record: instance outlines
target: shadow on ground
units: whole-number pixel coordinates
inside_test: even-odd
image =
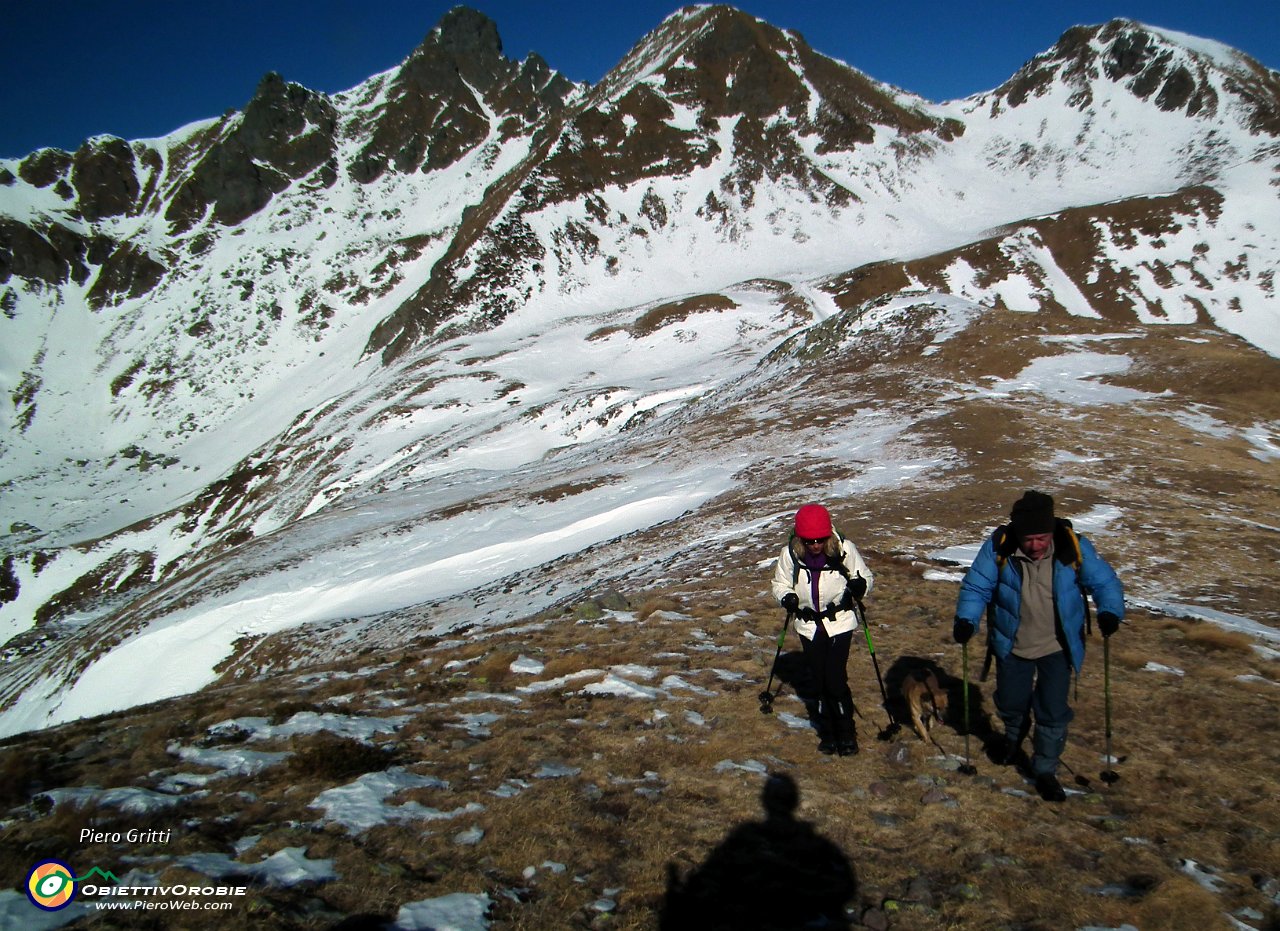
[[[838,846],[818,833],[812,825],[795,817],[800,798],[797,783],[787,774],[773,774],[766,780],[761,797],[764,820],[745,823],[733,829],[698,868],[682,878],[674,864],[667,863],[667,889],[659,926],[661,931],[758,929],[765,931],[811,927],[838,929],[851,927],[845,909],[856,904],[858,887],[854,867]]]

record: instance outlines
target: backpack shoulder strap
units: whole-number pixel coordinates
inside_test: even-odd
[[[1018,544],[1015,536],[1008,525],[1001,525],[996,528],[991,537],[993,549],[998,571],[1003,568],[1009,557],[1016,551]],[[980,680],[986,682],[994,657],[995,605],[994,599],[986,604],[987,636],[987,648]]]
[[[1065,565],[1071,566],[1075,571],[1075,579],[1082,599],[1085,618],[1085,636],[1090,636],[1092,632],[1092,614],[1088,596],[1085,589],[1081,573],[1083,558],[1078,534],[1074,530],[1071,521],[1063,518],[1057,518],[1055,534],[1055,551],[1058,559]]]
[[[794,589],[798,583],[800,571],[800,561],[797,555],[795,543],[797,536],[793,529],[788,538],[787,549],[792,561],[792,588]]]
[[[1057,521],[1055,537],[1055,547],[1062,562],[1070,565],[1078,571],[1082,564],[1082,552],[1077,534],[1074,530],[1070,520],[1059,518]]]
[[[845,538],[837,529],[833,528],[833,534],[839,543],[836,557],[828,556],[828,565],[832,566],[843,576],[847,583],[852,581],[851,573],[845,562],[843,549]]]
[[[997,568],[1001,568],[1018,547],[1017,539],[1008,525],[1000,525],[992,534],[993,551],[997,562]]]

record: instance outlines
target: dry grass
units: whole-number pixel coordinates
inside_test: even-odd
[[[965,746],[956,717],[933,734],[947,756],[906,729],[878,741],[887,719],[863,644],[850,660],[863,752],[850,760],[820,756],[813,733],[785,722],[804,717],[794,638],[788,639],[774,715],[761,715],[756,698],[772,659],[777,613],[768,608],[735,614],[761,587],[745,569],[736,575],[636,595],[637,612],[575,622],[571,615],[511,644],[499,634],[456,655],[471,661],[441,676],[443,651],[402,652],[360,661],[377,672],[343,704],[345,714],[388,712],[360,701],[399,686],[415,720],[375,745],[321,735],[290,741],[291,759],[254,777],[214,781],[210,797],[186,803],[173,845],[147,852],[162,859],[200,850],[228,851],[243,836],[261,836],[244,863],[288,847],[305,847],[310,859],[332,859],[340,880],[285,888],[261,886],[235,916],[244,928],[330,928],[357,914],[389,922],[403,903],[455,892],[488,892],[495,929],[654,928],[666,901],[668,874],[691,878],[736,828],[761,820],[761,778],[748,761],[791,776],[800,789],[799,818],[837,847],[858,878],[851,914],[882,909],[893,928],[1047,928],[1133,925],[1140,928],[1226,928],[1225,913],[1245,906],[1276,917],[1263,885],[1280,876],[1280,803],[1274,795],[1276,706],[1265,690],[1222,690],[1218,678],[1192,674],[1246,655],[1140,611],[1118,636],[1112,658],[1118,785],[1102,785],[1101,674],[1097,643],[1082,678],[1067,764],[1086,786],[1061,807],[1039,802],[1016,774],[986,762],[978,735],[969,740],[977,777],[954,772]],[[81,723],[8,744],[1,759],[13,785],[23,782],[21,759],[42,773],[56,763],[65,784],[144,784],[176,768],[165,742],[198,743],[211,723],[257,714],[268,701],[278,718],[323,705],[287,694],[296,675],[220,689],[204,697],[195,716],[177,700],[136,716]],[[959,657],[949,638],[950,585],[924,582],[909,561],[876,557],[877,588],[868,606],[881,665],[890,680],[915,664],[935,664],[958,689]],[[394,763],[448,781],[449,789],[414,789],[388,801],[451,811],[473,803],[484,808],[440,822],[392,822],[358,835],[321,823],[309,803],[319,792]],[[4,827],[4,864],[16,876],[38,855],[110,864],[137,853],[126,845],[83,846],[75,840],[87,819],[104,830],[155,826],[156,816],[131,816],[114,809],[61,806],[50,813],[19,807]],[[653,701],[582,693],[588,678],[545,693],[520,693],[522,684],[621,664],[654,667],[651,686],[674,674],[704,691],[669,689]],[[1181,871],[1186,858],[1215,869],[1223,889],[1211,893]],[[486,737],[452,726],[460,712],[499,714]],[[510,672],[521,653],[547,662],[538,677]],[[1183,677],[1142,671],[1148,660],[1189,669]],[[975,718],[989,711],[990,682],[974,690]],[[519,695],[520,703],[470,696],[481,692]],[[479,843],[460,844],[459,834],[479,828]],[[595,905],[606,897],[614,902],[607,918]],[[405,670],[426,669],[407,687]]]
[[[678,613],[684,610],[684,605],[674,597],[666,596],[658,596],[645,599],[640,605],[636,612],[638,621],[646,621],[654,614],[659,612]]]
[[[1242,632],[1224,629],[1207,623],[1186,624],[1182,628],[1189,644],[1210,650],[1251,654],[1257,641]]]

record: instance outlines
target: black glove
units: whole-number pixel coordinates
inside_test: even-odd
[[[1120,624],[1120,619],[1114,614],[1107,612],[1100,612],[1097,619],[1099,628],[1104,638],[1108,638],[1112,635],[1117,632]]]
[[[851,596],[853,600],[860,601],[866,593],[867,589],[867,580],[858,575],[849,581],[846,590],[846,594]]]
[[[781,606],[789,613],[796,613],[799,607],[799,600],[797,594],[790,592],[782,597],[781,602]]]
[[[953,628],[953,638],[957,644],[964,645],[971,639],[975,630],[973,626],[961,618],[958,617],[954,619]]]

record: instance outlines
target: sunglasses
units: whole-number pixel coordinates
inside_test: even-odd
[[[827,543],[826,542],[830,539],[828,535],[827,537],[815,538],[801,538],[804,545],[814,545]]]

